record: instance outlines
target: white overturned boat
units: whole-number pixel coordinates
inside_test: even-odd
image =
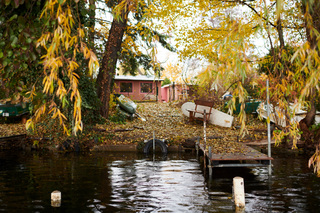
[[[212,124],[224,127],[231,127],[234,117],[230,115],[220,111],[213,108],[212,108],[210,117],[208,122]],[[181,107],[182,112],[185,116],[189,117],[189,111],[187,110],[195,110],[196,104],[192,102],[185,102]],[[198,104],[197,109],[199,111],[201,111],[206,110],[208,113],[210,109],[210,107],[199,105]],[[198,113],[197,112],[196,117],[202,117],[204,116]]]

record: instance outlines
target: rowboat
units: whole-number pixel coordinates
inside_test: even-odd
[[[123,95],[119,95],[117,98],[117,102],[119,105],[120,109],[120,113],[126,116],[126,117],[133,118],[135,116],[137,116],[140,120],[145,121],[147,120],[145,119],[139,115],[136,111],[137,107],[136,103],[134,102],[129,98]]]
[[[224,127],[231,127],[234,117],[230,115],[213,108],[212,108],[210,116],[208,122],[212,124]],[[195,103],[191,102],[185,102],[181,107],[182,112],[185,116],[189,117],[189,111],[187,110],[194,110],[196,106]],[[210,111],[210,107],[199,105],[197,107],[197,111],[201,111],[205,110],[208,112]],[[200,117],[204,115],[198,114],[197,113],[196,117]]]
[[[118,103],[121,109],[128,113],[132,115],[134,115],[136,112],[137,105],[130,99],[127,97],[123,95],[121,95],[117,98],[118,102]]]

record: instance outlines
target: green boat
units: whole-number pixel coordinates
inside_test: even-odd
[[[13,104],[9,103],[1,104],[0,102],[0,117],[16,117],[28,114],[29,112],[29,103],[23,103]]]
[[[248,113],[256,113],[256,111],[258,107],[261,102],[262,101],[253,101],[249,102],[246,102],[245,105],[245,112]],[[240,103],[236,105],[236,108],[234,112],[235,114],[239,114],[240,112],[240,108],[241,104]]]
[[[252,100],[248,102],[245,102],[245,112],[249,114],[252,113],[256,113],[256,111],[258,107],[261,102],[261,101],[256,100]],[[235,107],[236,107],[234,111],[232,112],[235,114],[239,114],[240,112],[241,104],[239,103],[237,103]],[[228,103],[226,102],[224,106],[226,107]]]
[[[120,95],[117,99],[119,105],[121,109],[122,109],[126,112],[132,115],[135,114],[136,114],[136,110],[137,106],[132,100],[123,95]]]

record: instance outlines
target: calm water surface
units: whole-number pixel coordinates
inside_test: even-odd
[[[320,212],[320,181],[307,166],[308,157],[280,154],[274,155],[272,176],[269,176],[267,168],[258,168],[248,169],[244,168],[214,169],[213,178],[209,179],[201,168],[201,164],[194,154],[190,153],[178,154],[169,154],[166,158],[161,157],[150,158],[134,153],[61,154],[26,152],[0,152],[0,212],[235,212],[232,200],[232,178],[239,175],[245,179],[246,203],[246,212]],[[60,207],[51,207],[50,193],[56,189],[62,192],[62,202]]]

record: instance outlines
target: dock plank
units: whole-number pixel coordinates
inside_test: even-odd
[[[212,164],[216,165],[221,162],[227,163],[231,161],[258,161],[258,162],[262,161],[266,161],[273,160],[273,158],[272,157],[268,157],[266,154],[262,153],[255,149],[244,144],[240,143],[237,145],[241,148],[236,150],[236,152],[231,152],[231,150],[225,149],[224,152],[217,152],[214,150],[212,150],[211,154],[206,151],[206,155],[211,162],[215,162]],[[243,163],[243,166],[250,166],[259,165],[255,163]],[[204,145],[200,143],[199,147],[203,152],[204,150]],[[241,163],[239,163],[239,167]]]

